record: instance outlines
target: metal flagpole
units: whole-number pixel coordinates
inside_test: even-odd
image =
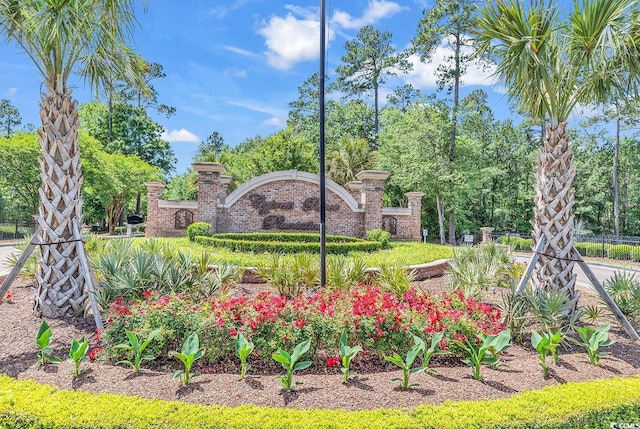
[[[320,179],[320,278],[321,286],[325,286],[326,282],[326,204],[325,181],[325,41],[326,15],[325,0],[320,0],[320,59],[319,82],[319,120],[320,124],[319,145]]]

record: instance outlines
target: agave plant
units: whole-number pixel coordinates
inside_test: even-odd
[[[582,315],[582,310],[576,308],[575,301],[577,297],[570,301],[567,292],[562,290],[554,289],[548,291],[541,289],[532,289],[525,292],[529,310],[535,319],[542,327],[544,331],[550,331],[554,332],[575,329],[575,325],[580,319]]]
[[[607,291],[610,295],[623,314],[628,317],[633,318],[640,316],[640,281],[635,277],[635,273],[623,272],[616,271],[613,276],[605,281],[604,286]]]
[[[445,275],[449,290],[462,290],[465,295],[480,300],[492,288],[498,286],[509,286],[511,282],[512,259],[506,250],[492,242],[481,246],[468,246],[455,249],[454,256],[450,262],[450,266]]]
[[[363,258],[359,257],[348,259],[341,255],[332,255],[327,260],[327,275],[326,286],[330,289],[340,289],[346,291],[359,284],[365,281],[365,272],[366,264]]]
[[[405,261],[396,261],[396,263],[392,265],[383,264],[380,268],[380,271],[377,276],[377,281],[382,289],[397,296],[400,300],[404,299],[404,295],[410,288],[412,283],[415,279],[415,270],[407,270],[407,265]]]

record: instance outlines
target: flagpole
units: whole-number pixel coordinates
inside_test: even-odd
[[[320,0],[320,58],[319,81],[319,119],[320,127],[319,142],[320,182],[320,278],[321,286],[326,286],[326,201],[325,178],[325,63],[326,15],[325,0]]]

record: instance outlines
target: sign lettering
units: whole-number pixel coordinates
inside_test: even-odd
[[[270,214],[272,210],[293,210],[296,204],[292,201],[282,202],[267,200],[266,196],[261,194],[251,194],[249,197],[252,207],[256,209],[260,215],[268,215],[263,218],[262,225],[262,229],[268,230],[270,229],[293,230],[319,230],[319,224],[312,222],[287,222],[285,216]],[[320,211],[320,199],[317,197],[307,197],[302,202],[302,211]],[[327,211],[338,211],[340,208],[339,204],[327,204],[325,207]]]

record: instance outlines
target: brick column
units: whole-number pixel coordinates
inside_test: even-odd
[[[198,217],[197,221],[204,222],[211,224],[213,231],[217,231],[217,212],[221,186],[220,177],[226,170],[225,166],[217,163],[201,162],[192,163],[193,168],[198,174]]]
[[[481,227],[482,235],[482,240],[481,244],[486,244],[492,240],[492,233],[495,229],[491,227]]]
[[[229,194],[229,185],[233,182],[233,178],[229,176],[220,176],[220,196],[219,194],[220,201],[223,201]]]
[[[145,182],[147,189],[147,217],[146,222],[145,237],[156,237],[160,235],[160,224],[159,203],[163,189],[166,186],[162,183],[156,182]]]
[[[367,170],[356,173],[356,178],[363,183],[361,192],[362,198],[362,202],[364,209],[364,228],[365,232],[378,228],[382,228],[382,200],[384,185],[384,181],[390,174],[384,171]]]
[[[404,194],[406,195],[408,200],[408,206],[411,210],[410,221],[410,240],[421,241],[422,237],[421,222],[421,199],[425,194],[421,192],[409,192]]]
[[[345,184],[345,187],[353,197],[358,203],[360,206],[362,203],[362,189],[363,185],[361,181],[352,181]]]

